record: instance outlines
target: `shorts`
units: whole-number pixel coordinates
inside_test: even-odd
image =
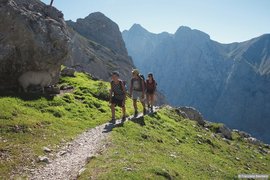
[[[147,92],[146,93],[150,95],[152,95],[156,92],[153,90],[147,90]]]
[[[143,101],[142,96],[142,91],[139,91],[133,90],[132,97],[133,101],[134,100],[140,99],[140,101]]]
[[[124,99],[118,99],[114,97],[112,97],[112,99],[111,103],[117,105],[115,106],[124,107],[123,105]]]

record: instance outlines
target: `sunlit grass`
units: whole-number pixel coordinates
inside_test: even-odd
[[[208,131],[201,127],[192,121],[183,119],[177,115],[174,111],[164,108],[156,114],[152,116],[148,116],[144,117],[145,127],[130,121],[125,123],[123,127],[113,129],[112,144],[108,150],[102,155],[97,157],[88,164],[87,169],[79,179],[88,179],[92,177],[95,179],[236,179],[238,174],[250,174],[254,173],[263,174],[270,174],[270,154],[264,155],[258,151],[258,146],[248,144],[240,140],[234,134],[234,139],[229,144],[218,135],[214,136],[212,131]],[[218,126],[218,124],[213,124],[213,126]]]
[[[0,172],[0,179],[8,179],[12,173],[21,172],[23,167],[34,168],[36,160],[39,155],[44,155],[42,148],[45,146],[54,150],[58,149],[61,143],[69,141],[87,129],[108,122],[111,117],[111,113],[108,101],[109,91],[110,84],[102,81],[93,81],[90,76],[82,73],[76,73],[76,77],[65,77],[61,79],[61,84],[71,85],[74,87],[74,91],[54,97],[53,99],[48,99],[44,97],[36,98],[33,100],[25,100],[21,97],[0,97],[0,153],[1,157]],[[130,98],[127,102],[127,111],[129,114],[133,113]],[[117,117],[120,118],[121,114],[120,108],[117,108]]]

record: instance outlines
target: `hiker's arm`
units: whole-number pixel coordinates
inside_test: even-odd
[[[112,83],[111,86],[109,98],[109,102],[111,103],[112,97]]]
[[[125,85],[124,87],[124,83],[121,84],[122,88],[122,89],[124,93],[124,99],[126,99],[126,94],[127,96]]]
[[[142,85],[142,98],[144,98],[145,90],[144,80],[141,81]]]

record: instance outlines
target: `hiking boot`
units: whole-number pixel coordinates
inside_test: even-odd
[[[115,118],[112,118],[110,122],[110,123],[115,124],[116,122]]]
[[[135,109],[134,117],[137,117],[138,115],[138,111],[136,110]]]

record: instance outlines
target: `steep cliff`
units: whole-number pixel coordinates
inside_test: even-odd
[[[104,14],[97,12],[98,13],[93,13],[83,19],[79,19],[75,22],[67,21],[69,28],[71,39],[72,39],[70,49],[71,53],[66,63],[66,65],[74,67],[78,70],[82,70],[93,74],[99,78],[106,80],[109,80],[111,72],[115,70],[119,71],[122,79],[127,80],[131,77],[131,71],[134,67],[132,59],[128,55],[126,48],[117,24],[105,16]]]

